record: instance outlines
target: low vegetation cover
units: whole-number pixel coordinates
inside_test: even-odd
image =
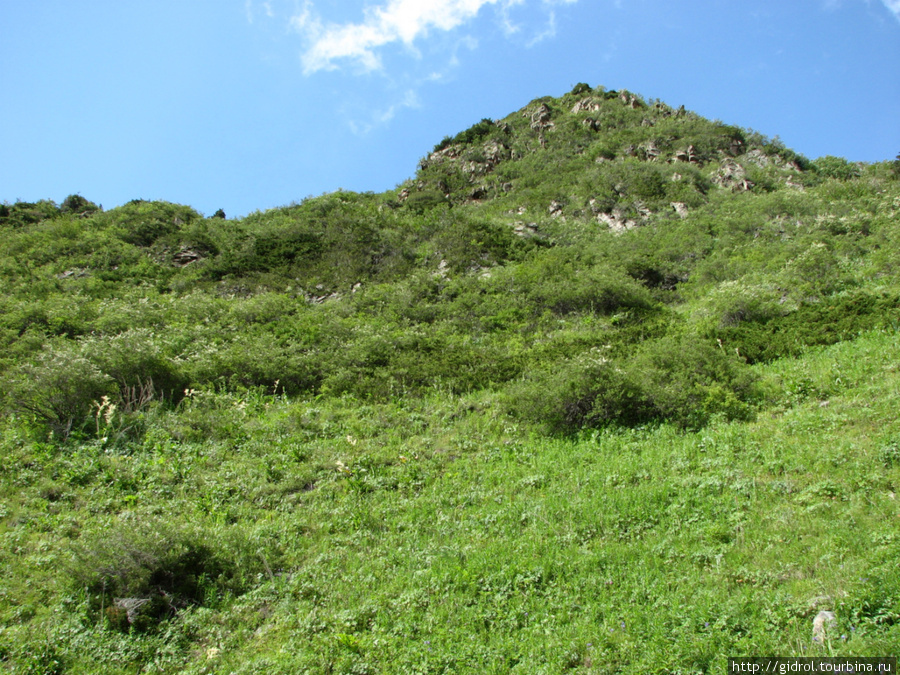
[[[336,192],[238,219],[204,216],[188,206],[139,199],[106,211],[84,198],[0,205],[0,492],[0,666],[20,673],[508,673],[724,672],[728,655],[894,655],[900,640],[900,582],[897,486],[900,479],[900,217],[900,160],[867,165],[827,156],[811,162],[774,140],[633,94],[580,84],[562,98],[543,97],[501,120],[484,120],[434,146],[411,179],[383,194]],[[823,610],[834,614],[824,634],[812,634],[813,619]]]

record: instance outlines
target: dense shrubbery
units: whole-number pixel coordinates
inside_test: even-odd
[[[846,159],[829,155],[817,159],[811,163],[811,169],[818,174],[826,178],[831,178],[841,180],[847,180],[860,176],[860,170],[858,165],[848,162]]]
[[[601,428],[609,425],[630,426],[659,422],[671,422],[686,428],[695,428],[705,425],[714,415],[729,419],[745,419],[751,416],[759,393],[754,384],[754,377],[741,360],[694,336],[673,336],[645,342],[632,355],[616,358],[608,348],[596,347],[560,368],[538,372],[509,389],[507,404],[512,413],[521,419],[542,424],[555,431],[572,432],[585,427]]]
[[[188,206],[136,200],[105,213],[77,194],[57,206],[51,202],[3,205],[4,248],[28,267],[7,260],[1,270],[8,289],[1,324],[7,409],[26,413],[59,432],[97,427],[97,403],[106,395],[122,416],[152,402],[175,406],[186,389],[275,387],[294,395],[349,394],[388,400],[399,392],[416,395],[438,386],[458,393],[495,386],[524,396],[510,407],[559,428],[668,419],[692,427],[714,415],[742,416],[753,396],[735,371],[720,363],[721,349],[754,364],[891,322],[896,297],[859,290],[863,257],[868,277],[890,275],[895,267],[893,221],[883,216],[891,199],[869,182],[856,179],[862,168],[831,156],[798,168],[785,162],[796,160],[778,141],[623,93],[579,84],[561,99],[543,97],[498,123],[485,119],[438,146],[454,151],[426,162],[403,196],[338,192],[235,220],[205,219]],[[729,171],[749,177],[750,192],[720,180],[727,159]],[[696,345],[666,342],[686,330],[678,316],[704,338]],[[607,345],[611,366],[584,365],[591,349]],[[785,187],[788,177],[806,183],[807,194]],[[605,227],[614,218],[628,231],[614,236]],[[558,403],[542,398],[544,390],[562,392]],[[549,384],[563,370],[570,382]],[[526,374],[521,390],[507,384]],[[667,356],[685,348],[685,361]],[[722,392],[712,385],[723,376]]]

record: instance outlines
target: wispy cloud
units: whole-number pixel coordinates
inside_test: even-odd
[[[245,0],[245,13],[248,23],[252,24],[254,23],[255,15],[254,0]],[[262,9],[268,19],[274,18],[275,15],[270,0],[265,0],[261,3]]]
[[[882,0],[883,3],[890,12],[892,12],[897,19],[900,20],[900,0]]]
[[[881,2],[894,16],[900,22],[900,0],[881,0]],[[838,9],[844,5],[845,0],[823,0],[823,6],[826,10],[831,11]],[[865,0],[866,5],[871,5],[871,0]]]
[[[421,105],[418,96],[414,90],[408,90],[403,95],[401,99],[390,105],[384,108],[373,110],[369,118],[363,121],[351,119],[348,120],[348,126],[355,135],[364,136],[380,126],[387,124],[394,118],[399,111],[405,108],[419,108]]]
[[[307,45],[302,57],[304,72],[308,75],[318,71],[335,69],[343,62],[354,63],[366,71],[379,70],[383,65],[378,51],[387,45],[400,43],[416,54],[415,41],[428,35],[430,31],[450,31],[474,19],[483,7],[493,5],[499,9],[502,28],[507,35],[517,32],[520,27],[512,22],[509,15],[510,8],[525,4],[527,0],[387,0],[383,5],[366,7],[362,21],[342,24],[325,23],[315,9],[311,0],[305,0],[300,10],[291,20],[291,27],[306,38]],[[530,44],[534,44],[555,34],[555,16],[551,9],[548,25]],[[570,4],[578,0],[541,0],[541,5]]]

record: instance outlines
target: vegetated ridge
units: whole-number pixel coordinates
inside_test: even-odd
[[[0,661],[24,672],[574,672],[715,671],[738,652],[886,654],[900,637],[895,496],[900,442],[896,335],[900,321],[900,160],[866,165],[831,156],[810,161],[771,138],[636,95],[580,84],[560,98],[543,97],[501,120],[485,120],[436,144],[411,179],[384,194],[337,192],[233,220],[167,202],[136,200],[106,211],[84,198],[0,205],[0,367],[3,453],[0,557],[11,571],[0,585]],[[827,630],[810,638],[811,620],[821,611],[833,613]]]

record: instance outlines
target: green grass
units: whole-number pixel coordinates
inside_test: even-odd
[[[782,399],[751,422],[719,422],[693,433],[666,426],[598,432],[576,439],[538,436],[498,415],[491,394],[374,405],[352,400],[298,401],[260,392],[203,396],[187,405],[232,426],[204,442],[177,440],[183,414],[159,412],[142,447],[107,453],[98,441],[55,448],[6,434],[3,491],[8,495],[3,530],[3,653],[8,663],[28,672],[53,672],[47,664],[57,658],[64,672],[443,672],[723,672],[728,655],[884,655],[896,649],[900,616],[896,490],[900,467],[885,450],[900,439],[895,413],[900,403],[900,344],[895,333],[881,331],[759,368],[759,374],[782,392]],[[206,595],[148,634],[118,630],[95,611],[96,601],[59,573],[62,568],[88,574],[96,559],[83,549],[139,528],[171,528],[195,528],[216,551],[242,557],[244,578],[236,591],[228,580],[206,579]],[[811,642],[811,619],[820,608],[834,609],[839,626],[825,645]]]

